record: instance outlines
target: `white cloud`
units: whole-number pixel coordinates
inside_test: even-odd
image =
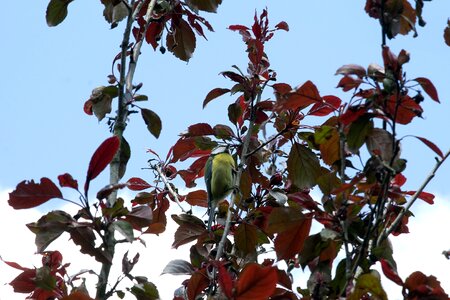
[[[400,276],[404,278],[418,269],[428,276],[432,274],[438,278],[446,291],[450,293],[450,282],[448,278],[450,263],[440,252],[450,248],[450,238],[448,238],[446,229],[450,227],[450,201],[438,196],[434,205],[419,203],[412,208],[416,218],[410,218],[409,227],[411,233],[391,238],[394,248],[394,256],[397,262]],[[176,250],[172,249],[173,236],[177,226],[170,218],[171,213],[179,213],[178,207],[172,205],[168,214],[168,228],[161,236],[145,235],[146,247],[137,242],[132,244],[128,258],[132,258],[136,252],[140,252],[140,260],[133,270],[132,274],[146,277],[157,286],[162,300],[168,300],[172,299],[174,289],[180,286],[185,276],[160,275],[166,264],[173,259],[182,259],[189,260],[189,246],[185,245]],[[43,214],[34,209],[14,211],[7,203],[8,191],[2,191],[0,195],[0,208],[3,217],[0,233],[2,240],[0,244],[0,255],[6,260],[17,262],[26,267],[40,264],[40,256],[35,254],[34,236],[24,225],[37,220]],[[62,252],[65,262],[70,262],[69,274],[73,274],[82,269],[92,269],[98,273],[100,265],[90,257],[79,253],[79,247],[74,245],[69,239],[68,235],[64,235],[49,246],[49,250],[58,250]],[[11,287],[7,283],[13,279],[19,272],[3,264],[0,274],[0,298],[13,300],[24,299],[24,294],[14,294]],[[128,244],[122,244],[117,250],[111,278],[111,284],[114,278],[120,274],[121,266],[121,260],[125,251],[130,248]],[[383,284],[388,293],[390,299],[401,299],[401,292],[399,287],[383,278]],[[296,272],[296,281],[305,287],[308,273]],[[95,276],[87,275],[87,282],[90,290],[94,291],[96,280]],[[72,205],[66,205],[62,210],[70,210],[73,214],[77,208]],[[123,288],[131,284],[126,279]]]

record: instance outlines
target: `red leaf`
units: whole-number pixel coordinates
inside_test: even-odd
[[[443,288],[441,287],[440,283],[434,275],[427,276],[420,271],[416,271],[409,276],[405,281],[404,287],[408,292],[408,297],[405,299],[424,299],[445,300],[449,299]]]
[[[442,158],[444,157],[444,155],[437,145],[436,145],[432,142],[425,138],[417,136],[413,136],[420,140],[427,146]]]
[[[73,178],[70,174],[66,173],[58,176],[59,183],[61,187],[68,187],[78,190],[78,184],[77,180],[73,179]]]
[[[403,281],[399,276],[396,270],[391,265],[387,260],[383,259],[380,260],[380,261],[382,269],[383,272],[386,277],[395,283],[401,286],[403,286]]]
[[[162,30],[164,29],[163,23],[161,22],[151,22],[151,24],[149,25],[145,35],[145,39],[147,43],[151,44],[155,51],[157,49],[158,43],[157,38],[159,38]]]
[[[33,292],[36,288],[35,277],[36,279],[36,270],[34,269],[28,269],[26,270],[25,270],[15,278],[9,283],[13,288],[15,293],[29,293]]]
[[[231,89],[221,88],[215,88],[208,93],[203,102],[203,108],[205,108],[208,103],[214,99],[223,95],[224,94],[228,93],[230,90]]]
[[[426,192],[420,192],[418,196],[418,198],[422,199],[422,200],[431,205],[434,204],[434,200],[435,196],[433,194]],[[417,192],[415,191],[407,191],[406,194],[411,195],[413,195]]]
[[[278,30],[282,30],[289,31],[289,27],[287,23],[284,21],[283,21],[279,23],[274,27],[277,28]]]
[[[82,293],[84,292],[78,291],[74,291],[76,292],[73,292],[69,295],[62,298],[60,299],[63,300],[94,300],[93,298],[89,297],[89,295]]]
[[[89,115],[93,115],[93,104],[92,100],[87,100],[84,104],[83,109],[85,113]]]
[[[294,110],[306,108],[308,106],[322,101],[322,99],[317,88],[311,81],[307,81],[302,85],[294,90],[287,93],[283,95],[283,94],[279,95],[282,97],[277,97],[276,107],[278,111],[289,109]],[[278,90],[276,88],[276,91],[281,93],[285,92],[288,86],[286,85],[280,85],[282,86],[277,86]]]
[[[200,271],[197,271],[192,275],[187,284],[187,292],[188,300],[194,300],[198,298],[196,296],[200,295],[203,291],[209,284],[209,280],[205,269],[201,269]]]
[[[344,76],[339,82],[337,86],[338,88],[342,88],[344,92],[346,92],[355,88],[355,89],[359,87],[359,86],[362,82],[362,80],[358,78],[354,78],[350,76]]]
[[[423,89],[430,97],[430,98],[439,103],[440,103],[437,91],[435,87],[432,82],[428,79],[423,77],[419,77],[415,79],[414,80],[420,84]]]
[[[304,243],[309,234],[311,226],[312,219],[308,217],[300,220],[297,220],[295,225],[290,224],[292,227],[278,234],[274,242],[275,249],[277,256],[277,260],[289,259],[294,258],[303,248]]]
[[[207,196],[207,192],[204,190],[195,190],[197,191],[189,192],[186,196],[186,200],[184,200],[192,206],[208,207]]]
[[[89,186],[90,181],[98,176],[106,167],[112,160],[114,156],[118,150],[120,145],[120,140],[116,135],[105,140],[97,149],[94,153],[89,164],[86,180],[85,187],[85,193],[87,193]]]
[[[407,180],[405,176],[403,174],[399,173],[397,174],[396,174],[393,180],[393,184],[399,187],[403,186],[404,184]]]
[[[318,102],[315,104],[313,106],[310,110],[308,114],[310,115],[317,116],[325,116],[338,109],[341,103],[341,101],[338,97],[330,95],[322,96],[323,102]]]
[[[198,136],[210,135],[214,135],[214,131],[210,125],[206,123],[198,123],[188,127],[188,131],[187,134],[183,134],[183,136],[193,137]]]
[[[13,268],[24,271],[27,270],[29,270],[29,268],[22,267],[22,266],[15,262],[6,261],[4,260],[0,257],[0,261],[1,260],[8,265]]]
[[[248,31],[249,29],[249,28],[243,25],[231,25],[227,28],[230,30],[235,31],[242,31],[240,30]]]
[[[396,120],[394,122],[404,125],[408,124],[416,117],[421,115],[423,111],[420,105],[415,102],[412,98],[406,95],[402,96],[398,100],[396,95],[393,95],[389,98],[386,109],[386,112],[389,113],[391,118]],[[398,106],[397,101],[401,101]]]
[[[231,276],[225,268],[223,264],[224,263],[221,263],[218,268],[218,280],[222,290],[228,299],[232,299],[232,292],[233,284]]]
[[[35,207],[40,205],[44,203],[53,198],[62,198],[62,194],[58,187],[49,179],[45,177],[41,179],[39,184],[35,183],[34,180],[28,181],[23,181],[17,185],[16,189],[13,192],[9,193],[9,198],[8,203],[15,209],[25,209]]]
[[[127,187],[131,190],[135,191],[139,191],[152,187],[151,185],[144,180],[140,178],[136,177],[131,177],[127,182]]]
[[[244,300],[267,299],[270,297],[275,290],[278,279],[277,273],[277,269],[273,267],[263,267],[255,263],[249,263],[243,270],[239,276],[236,286],[236,293],[235,300]]]

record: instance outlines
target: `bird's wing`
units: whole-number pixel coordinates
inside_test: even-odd
[[[213,158],[214,157],[210,156],[205,165],[204,170],[204,175],[207,192],[208,198],[209,198],[212,192],[211,190],[212,170],[212,162]],[[211,199],[208,199],[208,215],[209,215],[211,207]]]

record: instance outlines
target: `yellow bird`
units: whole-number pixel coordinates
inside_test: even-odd
[[[208,213],[209,217],[208,224],[208,231],[211,231],[212,220],[214,219],[215,211],[219,201],[227,197],[234,188],[235,162],[229,151],[228,147],[221,146],[214,149],[211,154],[205,165],[205,170],[204,174],[208,198]]]

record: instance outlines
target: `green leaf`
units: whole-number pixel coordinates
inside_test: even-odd
[[[148,100],[148,96],[144,95],[135,95],[133,98],[134,101],[146,101]]]
[[[124,136],[122,136],[120,144],[120,156],[119,175],[119,180],[123,177],[126,171],[126,167],[131,155],[131,151],[129,143],[127,141]]]
[[[347,144],[350,151],[354,153],[358,153],[359,149],[364,143],[367,137],[370,133],[373,127],[373,123],[371,120],[371,118],[366,115],[363,115],[350,125],[349,131],[347,135]]]
[[[74,0],[51,0],[48,5],[47,8],[46,15],[46,19],[48,26],[53,27],[51,26],[56,26],[62,22],[66,17],[68,12],[67,7],[68,9],[68,5]]]
[[[133,242],[134,238],[133,228],[131,224],[130,223],[126,221],[118,220],[113,223],[114,229],[121,233],[126,239],[129,243]]]
[[[37,287],[47,291],[51,291],[55,289],[56,287],[56,278],[55,276],[50,273],[52,273],[50,268],[46,266],[36,269],[36,276],[34,279],[36,286]]]
[[[153,283],[149,282],[142,282],[144,283],[135,284],[130,290],[131,293],[135,296],[137,300],[155,300],[159,299],[159,293],[156,287]]]
[[[27,224],[27,227],[36,235],[35,239],[35,243],[37,247],[37,252],[42,252],[47,248],[49,244],[58,238],[64,231],[68,230],[71,223],[75,221],[70,215],[63,211],[56,210],[58,211],[53,211],[41,217],[37,222],[33,223]]]
[[[375,299],[384,300],[388,299],[387,295],[383,288],[381,284],[380,277],[379,273],[373,270],[369,273],[363,274],[358,277],[356,283],[354,290],[348,298],[350,300],[357,300],[361,299],[366,295],[371,295]]]
[[[288,177],[296,187],[302,189],[306,188],[310,188],[316,185],[316,181],[317,177],[321,175],[321,170],[319,161],[315,154],[308,148],[300,144],[296,143],[292,147],[287,161]]]
[[[141,114],[145,122],[150,133],[157,138],[159,137],[162,128],[162,124],[161,120],[157,114],[151,110],[143,108],[142,110],[141,108]]]

